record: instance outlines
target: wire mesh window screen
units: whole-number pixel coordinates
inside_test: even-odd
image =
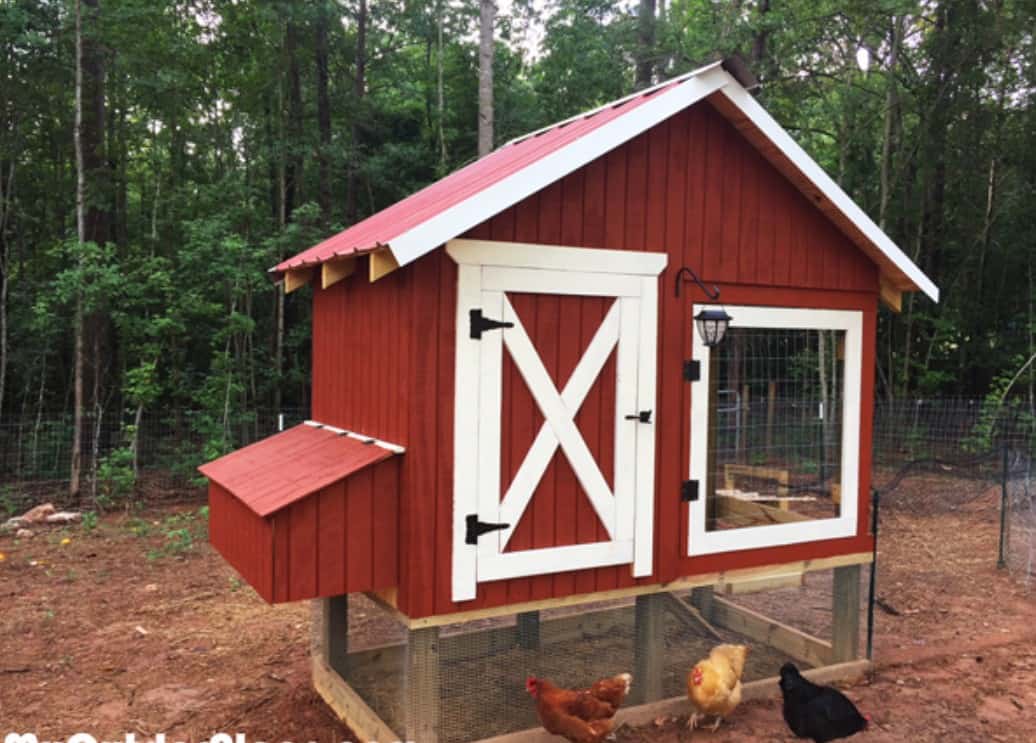
[[[708,462],[709,479],[706,530],[713,531],[832,518],[840,515],[845,330],[741,328],[731,326],[723,342],[711,350]]]

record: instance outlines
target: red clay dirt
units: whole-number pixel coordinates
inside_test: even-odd
[[[0,536],[0,600],[0,732],[35,732],[41,740],[63,740],[79,730],[104,740],[120,740],[130,731],[143,740],[163,731],[170,740],[204,740],[215,732],[244,732],[251,741],[342,741],[353,738],[308,686],[308,607],[304,604],[270,607],[240,580],[204,540],[204,519],[193,515],[197,506],[151,508],[142,514],[107,516],[92,532],[79,527],[44,532],[29,541]],[[938,508],[907,508],[923,500],[892,499],[883,514],[878,594],[900,614],[877,613],[874,673],[845,692],[873,717],[872,728],[855,739],[876,743],[940,741],[1036,741],[1036,596],[1023,579],[996,570],[997,494],[993,488],[979,498]],[[654,725],[618,731],[619,741],[792,741],[775,700],[743,704],[717,732],[684,730],[685,718],[659,719]],[[804,587],[751,597],[752,606],[799,610],[804,628],[820,632],[831,613],[816,597],[816,577]],[[915,487],[946,492],[970,486],[945,477],[918,481]]]

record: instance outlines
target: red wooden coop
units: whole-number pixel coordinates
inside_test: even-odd
[[[800,586],[805,572],[834,569],[835,624],[831,641],[773,641],[789,654],[801,645],[815,666],[857,659],[860,565],[870,562],[869,498],[876,325],[880,302],[898,312],[903,292],[918,291],[937,301],[939,290],[760,106],[736,67],[718,62],[520,138],[272,269],[288,291],[312,284],[312,420],[201,467],[210,482],[211,542],[269,603],[319,598],[313,679],[324,697],[365,738],[480,739],[530,725],[450,731],[443,704],[395,705],[361,689],[363,669],[399,666],[402,699],[443,695],[445,652],[448,637],[464,636],[472,624],[541,659],[549,645],[548,621],[564,607],[608,600],[611,612],[630,606],[630,645],[645,703],[670,694],[652,665],[652,637],[664,634],[655,614],[683,607],[750,637],[775,635],[723,594],[750,587]],[[410,634],[358,645],[346,597],[360,595]],[[697,321],[709,309],[731,318],[721,338]],[[571,636],[574,619],[557,616],[559,635]],[[691,605],[679,591],[706,588]]]

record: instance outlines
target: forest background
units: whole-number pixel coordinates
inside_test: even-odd
[[[258,436],[260,414],[308,407],[310,301],[306,289],[286,296],[266,275],[270,266],[418,189],[511,138],[732,53],[741,53],[760,82],[759,101],[942,289],[941,303],[909,296],[900,315],[881,310],[877,366],[878,396],[887,401],[939,397],[981,397],[1034,410],[1036,183],[1036,0],[644,0],[621,2],[596,0],[376,0],[0,0],[0,428],[60,418],[71,449],[69,491],[78,494],[82,473],[135,471],[141,421],[150,416],[192,436],[188,463],[211,457]]]

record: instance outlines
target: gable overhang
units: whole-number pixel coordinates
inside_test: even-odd
[[[485,184],[464,198],[446,204],[425,206],[426,214],[410,226],[369,245],[361,244],[348,249],[349,256],[372,253],[371,280],[412,262],[634,138],[681,111],[705,99],[745,136],[748,141],[880,268],[882,300],[897,310],[900,293],[918,291],[938,302],[940,290],[790,136],[720,61],[507,143],[489,156],[511,148],[532,145],[532,139],[633,102],[630,110],[551,150],[501,178],[485,178]],[[270,271],[291,283],[291,273],[307,281],[315,265],[348,257],[339,250],[326,256],[312,254],[317,247],[276,266]],[[446,178],[460,176],[466,168]]]

